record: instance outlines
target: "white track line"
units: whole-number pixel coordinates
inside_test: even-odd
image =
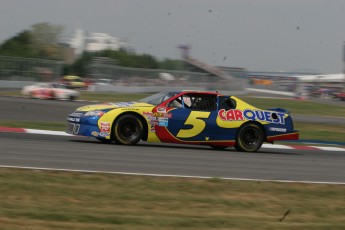
[[[328,146],[309,146],[312,147],[316,148],[326,151],[341,151],[345,153],[345,148],[336,147]]]
[[[290,146],[277,144],[264,144],[263,143],[262,148],[269,148],[278,149],[276,148],[283,149],[296,149]]]
[[[64,136],[73,136],[75,135],[65,133],[64,131],[51,131],[47,130],[31,129],[25,129],[26,133],[35,134],[53,135]]]
[[[141,176],[164,177],[188,178],[201,179],[212,179],[216,178],[224,180],[250,181],[270,182],[291,183],[296,183],[319,184],[324,184],[341,185],[345,185],[345,182],[339,182],[317,181],[305,181],[283,180],[278,180],[258,179],[236,178],[223,177],[219,177],[197,176],[176,175],[164,174],[158,174],[140,173],[118,172],[112,171],[108,171],[86,170],[65,169],[53,168],[31,167],[16,166],[6,165],[0,165],[0,168],[21,169],[37,170],[48,171],[59,171],[66,172],[89,173],[98,173],[107,174],[124,175]]]
[[[29,129],[23,128],[20,132],[32,134],[50,135],[65,136],[77,136],[75,135],[70,134],[63,132],[65,131],[53,131],[47,130],[33,129]],[[262,146],[262,148],[274,149],[283,149],[290,150],[297,149],[292,146],[287,145],[275,144],[270,144],[264,143]],[[319,150],[329,151],[333,151],[344,152],[345,154],[345,148],[332,146],[314,146],[308,145],[308,147],[312,147]],[[6,132],[13,132],[11,131],[3,131]],[[0,128],[0,133],[1,131],[1,126]],[[12,131],[15,132],[17,131]]]

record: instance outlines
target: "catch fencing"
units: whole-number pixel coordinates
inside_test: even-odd
[[[201,72],[196,72],[179,70],[149,69],[123,67],[106,58],[96,58],[85,68],[87,75],[83,77],[96,82],[101,79],[107,79],[111,80],[111,85],[117,87],[157,87],[157,92],[161,89],[174,88],[211,90],[228,91],[240,91],[244,89],[245,78],[241,77],[236,77],[230,81],[226,79]],[[17,82],[16,84],[21,86],[20,82],[44,82],[59,81],[63,73],[64,62],[59,61],[45,60],[41,59],[23,58],[4,56],[0,56],[0,81],[5,82],[13,87],[9,82]],[[107,89],[112,90],[108,86]]]
[[[59,61],[48,60],[28,58],[24,58],[4,56],[0,56],[0,80],[21,81],[54,81],[60,78],[62,74],[63,66],[63,62]]]
[[[195,87],[207,90],[239,91],[243,89],[245,80],[244,79],[236,78],[232,81],[226,80],[206,73],[186,71],[169,70],[159,69],[154,69],[132,68],[119,66],[108,62],[104,60],[99,60],[95,59],[87,70],[88,76],[91,80],[104,79],[111,79],[113,85],[120,86],[128,86],[137,87],[154,86],[195,88]]]

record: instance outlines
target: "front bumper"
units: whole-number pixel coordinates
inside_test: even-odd
[[[101,133],[100,128],[99,130],[98,123],[99,117],[97,116],[87,117],[83,117],[82,114],[78,114],[78,117],[72,114],[67,117],[67,122],[66,133],[77,135],[92,137],[106,137],[107,135]]]
[[[96,135],[94,134],[100,132],[98,126],[82,124],[75,123],[69,122],[67,122],[66,133],[77,135],[85,136],[98,136],[98,134]]]

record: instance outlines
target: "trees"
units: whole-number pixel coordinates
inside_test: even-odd
[[[22,32],[0,44],[0,56],[9,56],[31,58],[44,59],[62,61],[63,57],[64,48],[61,44],[61,37],[64,30],[64,27],[60,25],[55,25],[44,22],[33,25],[30,29],[22,31]],[[166,59],[162,61],[157,60],[155,57],[149,54],[137,54],[134,52],[121,49],[119,50],[107,50],[96,52],[85,52],[71,65],[64,65],[64,74],[73,74],[81,76],[87,76],[87,67],[89,67],[93,59],[100,57],[108,58],[114,61],[117,65],[127,67],[153,69],[158,69],[179,70],[183,69],[183,65],[181,61],[177,60]]]
[[[54,60],[63,60],[63,48],[60,44],[60,40],[64,27],[59,25],[54,25],[47,23],[39,23],[32,26],[30,30],[26,30],[20,33],[14,37],[7,40],[2,44],[0,46],[0,55],[6,56],[10,56],[30,58],[34,58]]]
[[[47,23],[39,23],[32,26],[30,31],[32,40],[31,41],[31,45],[33,49],[37,56],[44,59],[61,60],[63,59],[63,47],[60,45],[62,33],[64,29],[64,27],[60,25],[55,25]]]
[[[32,45],[31,47],[32,36],[30,32],[31,31],[23,31],[14,37],[6,41],[2,44],[0,46],[0,55],[7,56],[28,57],[33,57],[33,53],[34,53]]]

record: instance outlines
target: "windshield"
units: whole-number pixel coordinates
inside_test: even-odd
[[[154,105],[157,105],[181,92],[161,92],[156,94],[155,94],[139,100],[139,102],[143,102]]]

